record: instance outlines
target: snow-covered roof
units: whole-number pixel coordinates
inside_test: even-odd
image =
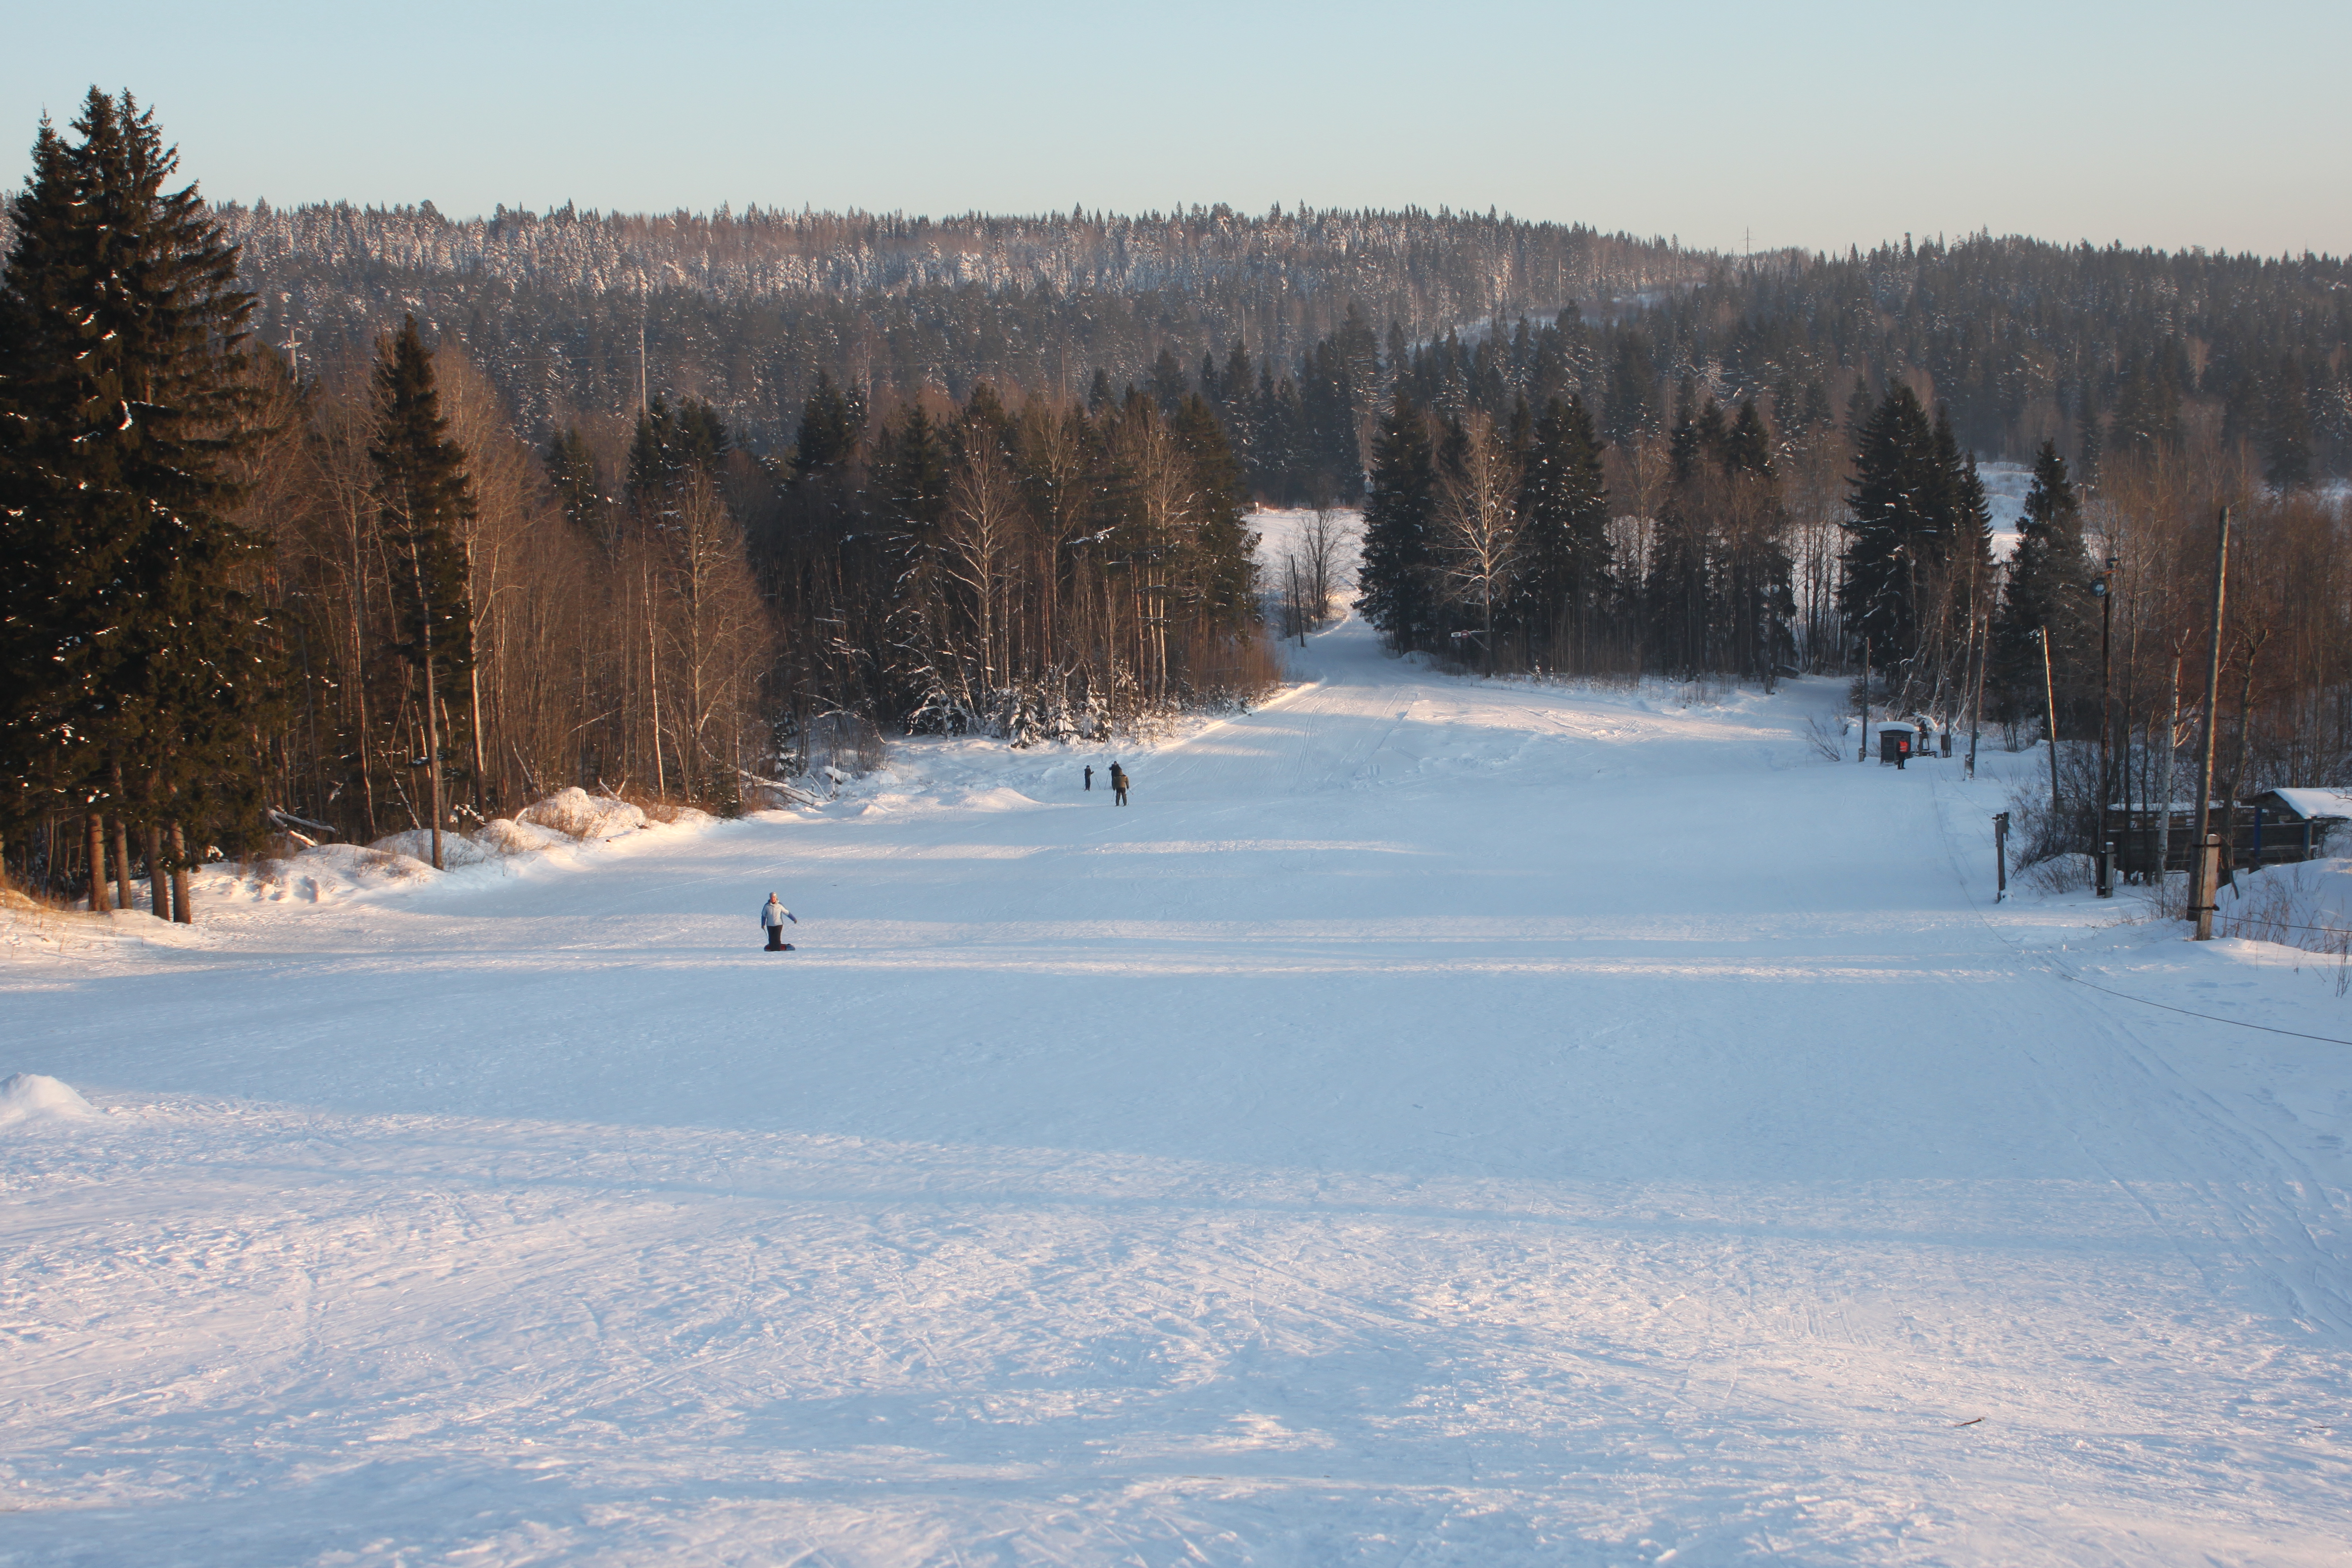
[[[2352,818],[2352,794],[2320,788],[2283,789],[2269,792],[2299,816],[2307,820],[2325,818]]]

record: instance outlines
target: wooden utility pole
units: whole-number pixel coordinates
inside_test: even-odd
[[[2110,783],[2111,677],[2111,637],[2114,577],[2118,564],[2118,558],[2111,553],[2105,559],[2105,571],[2095,588],[2102,604],[2102,693],[2099,759],[2099,797],[2097,816],[2097,842],[2094,848],[2098,857],[2097,897],[2113,897],[2113,871],[2109,822],[2109,805],[2113,790]]]
[[[2193,843],[2200,847],[2192,873],[2191,909],[2197,920],[2197,940],[2210,940],[2212,907],[2218,874],[2218,854],[2209,854],[2210,810],[2216,734],[2215,717],[2225,615],[2227,554],[2231,528],[2231,510],[2224,506],[2219,516],[2212,586],[2210,637]]]
[[[2221,835],[2208,832],[2201,840],[2197,851],[2196,880],[2202,888],[2212,889],[2218,885],[2221,847]],[[2209,897],[2201,900],[2195,908],[2194,940],[2201,942],[2211,939],[2216,900]]]
[[[2059,769],[2054,707],[2054,685],[2052,673],[2049,627],[2045,625],[2039,632],[2045,678],[2045,710],[2050,762],[2053,830],[2057,826],[2062,814]]]
[[[1971,704],[1970,732],[1965,775],[1969,781],[1974,779],[1981,717],[1981,701],[1989,656],[1990,611],[1980,612],[1977,643],[1977,661]]]
[[[2180,702],[2180,657],[2177,652],[2171,676],[2170,703],[2156,792],[2160,809],[2157,816],[2157,852],[2155,865],[2155,885],[2161,890],[2168,887],[2171,818],[2173,803],[2178,728]]]
[[[1860,728],[1863,733],[1858,747],[1858,763],[1867,763],[1870,744],[1869,721],[1870,666],[1870,640],[1866,635],[1864,639],[1864,652]]]

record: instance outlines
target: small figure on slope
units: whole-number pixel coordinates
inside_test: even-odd
[[[1091,791],[1094,770],[1090,763],[1084,768],[1085,782],[1084,786],[1087,791]]]
[[[766,951],[793,951],[793,945],[782,941],[783,924],[788,921],[797,924],[796,917],[782,904],[777,895],[772,892],[760,912],[760,923],[766,934]]]
[[[1115,805],[1121,806],[1127,805],[1129,778],[1118,763],[1112,762],[1109,771],[1109,778],[1115,795]]]

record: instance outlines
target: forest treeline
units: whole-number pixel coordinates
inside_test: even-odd
[[[2218,518],[2233,516],[2217,721],[2217,797],[2352,779],[2352,525],[2342,491],[2279,482],[2270,458],[2250,436],[2224,441],[2217,421],[2107,452],[2092,479],[2048,438],[2035,456],[2012,549],[1998,558],[1983,476],[1946,404],[1927,405],[1909,380],[1875,393],[1859,376],[1837,414],[1809,383],[1785,405],[1768,392],[1727,408],[1692,380],[1675,391],[1664,428],[1607,429],[1577,391],[1448,396],[1422,357],[1396,383],[1373,439],[1365,502],[1360,605],[1395,650],[1426,652],[1460,668],[1590,677],[1752,680],[1769,689],[1778,674],[1850,673],[1871,717],[1920,718],[1955,732],[1991,727],[2011,746],[2053,735],[2087,757],[2106,727],[2109,773],[2074,760],[2045,849],[2086,847],[2101,794],[2113,805],[2180,798],[2174,763],[2200,721]],[[1617,367],[1626,383],[1647,374],[1638,359]]]
[[[960,402],[984,380],[1007,400],[1080,396],[1097,367],[1117,386],[1145,384],[1165,353],[1190,374],[1241,341],[1281,384],[1357,310],[1385,342],[1390,323],[1416,349],[1465,332],[1464,378],[1527,374],[1515,338],[1579,301],[1591,353],[1570,374],[1596,417],[1622,431],[1635,416],[1593,378],[1632,355],[1667,388],[1695,378],[1728,407],[1758,395],[1789,407],[1815,382],[1836,400],[1857,372],[1877,391],[1899,380],[1949,411],[1960,443],[1985,457],[2027,462],[2045,440],[2094,477],[2105,451],[2200,434],[2253,440],[2277,476],[2352,474],[2352,282],[2341,259],[2138,250],[1982,235],[1825,255],[1790,251],[1737,258],[1495,214],[1292,210],[1242,216],[1221,206],[1136,216],[1080,213],[941,219],[774,211],[643,216],[505,211],[476,219],[341,205],[216,208],[256,304],[257,338],[302,357],[362,352],[413,312],[433,340],[461,346],[532,433],[625,418],[652,395],[708,402],[756,449],[785,447],[818,375],[866,389],[875,405],[940,395]],[[1359,381],[1352,412],[1364,448],[1386,391]],[[1312,472],[1276,461],[1282,489],[1303,492]]]
[[[438,864],[444,833],[575,784],[732,810],[751,786],[875,729],[1099,738],[1180,708],[1250,699],[1277,674],[1260,633],[1247,479],[1202,397],[1003,401],[983,383],[966,395],[872,406],[864,391],[817,378],[782,454],[755,452],[709,403],[653,397],[614,442],[564,429],[534,440],[459,346],[431,341],[410,316],[358,351],[305,364],[257,341],[228,236],[175,173],[151,111],[93,92],[68,136],[42,128],[0,288],[0,617],[11,680],[0,718],[1,827],[10,873],[37,886],[82,888],[96,908],[130,897],[136,865],[168,908],[173,867],[292,837],[362,841],[404,831]]]
[[[264,216],[201,204],[145,110],[93,93],[68,137],[42,128],[0,279],[0,630],[12,682],[0,714],[0,854],[20,879],[127,899],[129,874],[299,837],[437,836],[572,784],[732,809],[747,789],[884,730],[990,733],[1015,742],[1107,735],[1184,707],[1248,700],[1274,680],[1248,515],[1253,501],[1363,508],[1363,606],[1393,647],[1491,672],[1757,680],[1865,668],[1879,709],[2081,738],[2116,713],[2129,787],[2151,789],[2201,695],[2179,688],[2215,514],[2236,508],[2239,592],[2229,642],[2229,780],[2341,781],[2352,727],[2343,505],[2320,482],[2344,458],[2345,301],[2336,261],[2154,256],[1987,240],[1683,270],[1686,253],[1494,218],[1333,214],[926,225],[759,216],[689,222],[366,215],[257,261],[237,244]],[[2036,480],[2014,557],[1996,562],[1977,451],[2033,456]],[[712,276],[635,288],[598,257],[647,237],[721,253]],[[1090,258],[1083,279],[937,282],[947,235],[965,257]],[[757,279],[777,248],[868,254],[870,293]],[[1518,315],[1552,273],[1659,283],[1641,299]],[[291,257],[342,314],[285,315],[292,290],[252,291]],[[1071,360],[979,352],[1009,323],[1065,338]],[[2113,701],[2098,703],[2100,592],[2116,614]],[[1365,299],[1326,289],[1356,254],[1372,283]],[[1418,317],[1444,300],[1485,312],[1467,329]],[[498,261],[510,233],[534,235],[533,267]]]

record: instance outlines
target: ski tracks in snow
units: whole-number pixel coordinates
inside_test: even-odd
[[[1096,1563],[2328,1562],[2352,1531],[2342,1410],[2352,1387],[2341,1182],[2284,1106],[2352,1102],[2352,1071],[2317,1048],[2217,1043],[2211,1027],[2131,1018],[2047,973],[1969,904],[1976,821],[1934,772],[1811,764],[1801,719],[1840,700],[1829,682],[1679,710],[1625,694],[1450,679],[1386,658],[1349,622],[1299,656],[1314,684],[1177,743],[1126,751],[1135,805],[1076,790],[1077,756],[1002,754],[940,785],[642,843],[584,869],[425,898],[225,911],[196,945],[24,955],[5,971],[21,1066],[80,1087],[100,1114],[0,1133],[1,1555],[18,1562]],[[803,918],[788,960],[760,954],[751,910],[772,885]]]

